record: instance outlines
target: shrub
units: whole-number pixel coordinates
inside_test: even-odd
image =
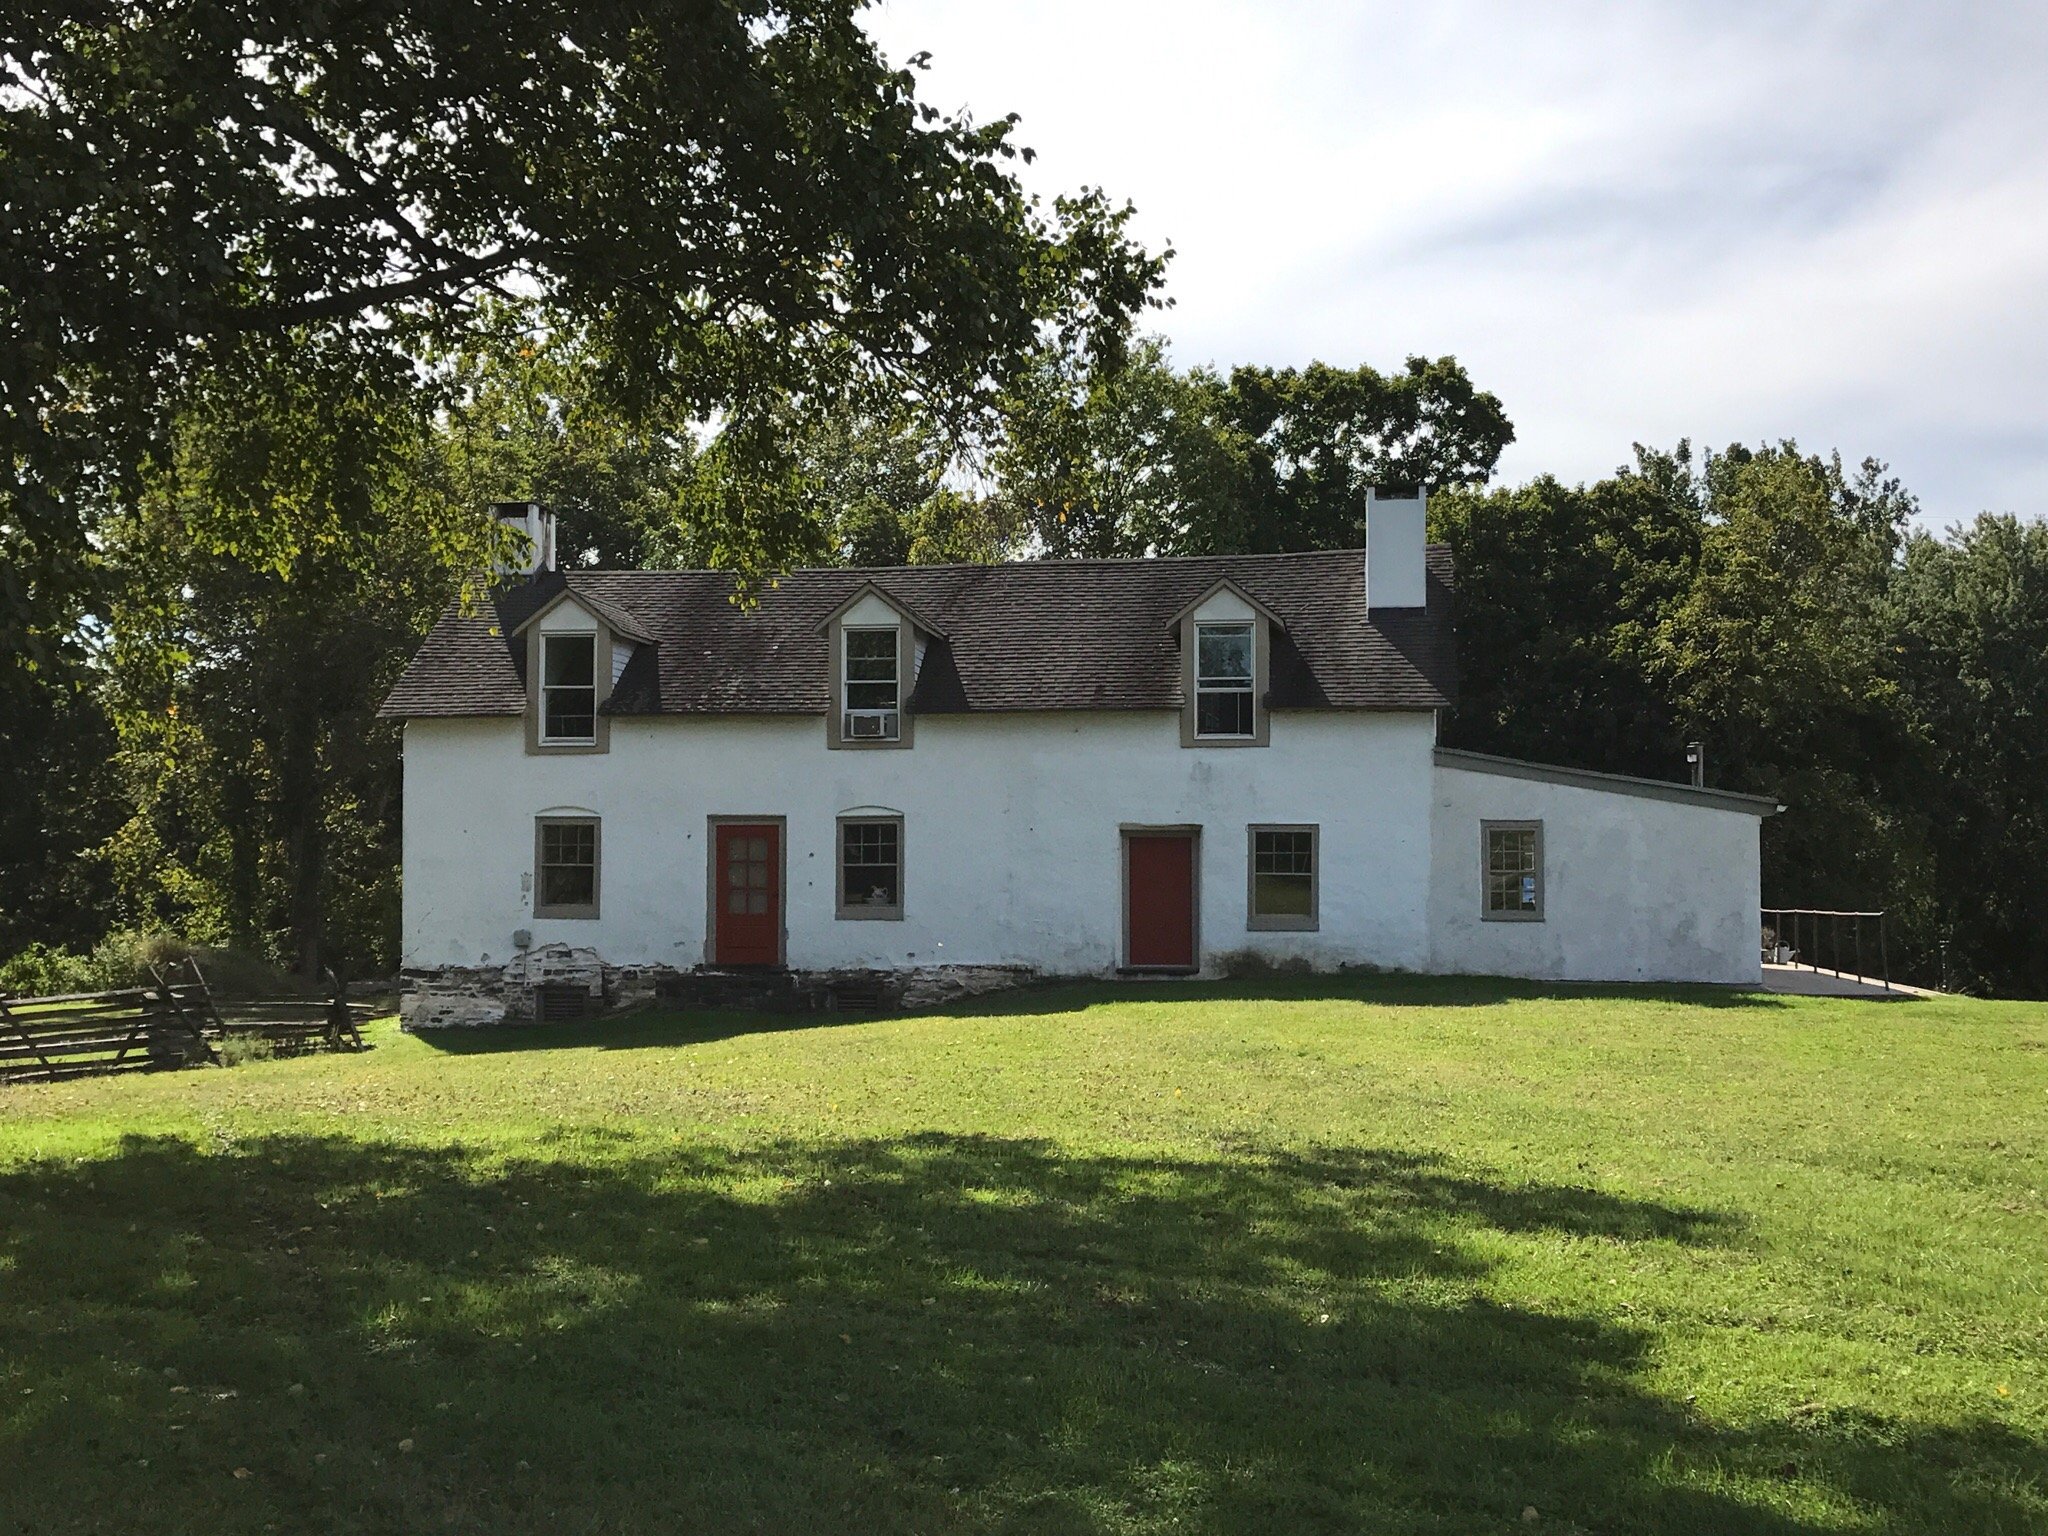
[[[259,1036],[229,1034],[220,1040],[218,1048],[223,1066],[233,1066],[249,1062],[271,1059],[275,1053],[272,1041]]]
[[[0,965],[0,996],[47,996],[100,990],[91,959],[35,942]]]

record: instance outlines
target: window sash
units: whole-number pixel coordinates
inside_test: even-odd
[[[850,627],[843,630],[842,737],[848,740],[897,740],[900,733],[899,631],[891,627]],[[856,730],[852,716],[884,716],[879,733]]]
[[[548,743],[593,743],[596,735],[596,636],[589,634],[542,635],[541,741]]]
[[[1539,916],[1542,909],[1542,879],[1539,829],[1534,826],[1488,826],[1485,833],[1485,910],[1489,915]]]
[[[1198,738],[1250,738],[1256,734],[1256,708],[1254,698],[1255,643],[1254,628],[1250,623],[1196,624],[1196,734]]]
[[[544,821],[540,824],[538,868],[536,872],[536,906],[543,909],[595,908],[598,897],[598,827],[595,821]]]
[[[1316,920],[1316,834],[1312,828],[1253,828],[1251,846],[1252,861],[1250,909],[1251,918],[1307,925]]]
[[[892,819],[841,819],[840,828],[839,910],[842,916],[876,916],[901,914],[903,899],[902,830],[900,820]]]

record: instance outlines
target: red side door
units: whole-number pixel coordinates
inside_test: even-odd
[[[1132,967],[1195,968],[1196,953],[1194,836],[1187,834],[1128,834],[1126,846],[1126,898],[1127,964]]]
[[[714,963],[736,966],[778,964],[781,957],[781,882],[780,827],[774,824],[717,823],[715,828],[714,873]]]

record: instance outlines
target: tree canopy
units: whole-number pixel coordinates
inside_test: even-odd
[[[180,391],[248,345],[325,328],[360,351],[409,355],[427,338],[449,345],[476,323],[483,293],[535,310],[586,339],[610,393],[632,409],[741,420],[765,410],[828,412],[874,391],[956,413],[986,405],[1048,335],[1095,358],[1109,357],[1160,281],[1161,261],[1126,238],[1126,212],[1092,191],[1042,206],[1017,185],[1013,117],[979,123],[918,101],[914,68],[892,66],[857,25],[858,0],[685,0],[496,5],[474,0],[376,0],[340,8],[192,0],[62,5],[22,0],[0,25],[0,533],[9,572],[0,641],[47,647],[65,620],[24,588],[63,591],[78,581],[95,502],[165,444]],[[772,562],[786,530],[754,526],[745,544]]]

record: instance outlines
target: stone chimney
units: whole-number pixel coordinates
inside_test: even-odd
[[[1425,544],[1426,540],[1426,489],[1420,485],[1372,487],[1367,490],[1366,579],[1368,608],[1421,608],[1426,602]]]
[[[524,545],[501,557],[495,570],[496,575],[521,575],[531,577],[554,570],[556,566],[555,531],[555,516],[552,510],[539,503],[523,502],[492,503],[492,512],[500,525],[524,537]]]

